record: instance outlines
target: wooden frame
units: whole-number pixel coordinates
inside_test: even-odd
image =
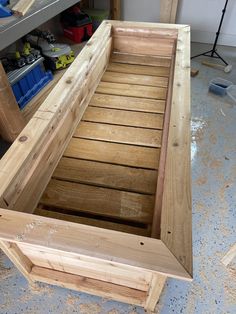
[[[111,298],[145,307],[148,311],[153,311],[167,277],[191,280],[192,276],[191,204],[190,150],[190,28],[185,25],[177,25],[108,21],[104,21],[93,37],[44,102],[0,162],[0,227],[0,246],[27,279],[33,281],[37,280]],[[36,216],[32,214],[79,122],[106,68],[112,49],[134,53],[132,45],[126,46],[127,36],[130,43],[135,42],[135,52],[143,55],[166,54],[168,50],[162,45],[155,46],[156,51],[150,51],[149,43],[157,38],[160,43],[172,42],[174,57],[171,52],[173,74],[169,88],[165,118],[169,119],[168,128],[163,134],[164,147],[163,160],[163,179],[157,182],[157,193],[162,197],[161,206],[156,206],[153,220],[152,237],[142,236],[44,217]]]

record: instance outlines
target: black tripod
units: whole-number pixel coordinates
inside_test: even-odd
[[[226,0],[225,5],[222,11],[222,14],[220,22],[216,35],[215,41],[212,49],[206,52],[196,55],[190,58],[192,59],[201,56],[206,56],[208,57],[221,59],[225,65],[229,65],[228,64],[217,52],[217,44],[220,33],[224,18],[228,2],[228,0]]]

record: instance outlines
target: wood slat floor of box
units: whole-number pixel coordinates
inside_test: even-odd
[[[162,133],[170,67],[170,58],[147,56],[139,56],[112,54],[112,61],[108,66],[89,104],[47,187],[34,214],[126,232],[149,236],[154,206],[160,154],[162,141]]]

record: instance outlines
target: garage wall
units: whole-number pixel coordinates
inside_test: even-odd
[[[216,32],[219,24],[222,12],[225,2],[225,0],[179,0],[179,5],[178,12],[177,23],[182,23],[191,25],[192,31],[192,41],[207,43],[211,43],[214,41]],[[236,0],[229,0],[222,28],[222,33],[219,39],[219,43],[223,45],[236,46]]]
[[[225,3],[225,0],[179,0],[179,5],[177,19],[177,23],[187,24],[191,25],[192,31],[192,41],[207,43],[212,43],[214,40],[216,31],[220,20],[223,7]],[[159,18],[159,8],[160,0],[122,0],[122,18],[125,20],[157,22]],[[220,36],[219,43],[225,45],[236,46],[236,0],[229,0],[229,2],[225,17],[224,23],[222,29],[222,35]],[[110,0],[95,0],[95,4],[97,8],[107,8]]]

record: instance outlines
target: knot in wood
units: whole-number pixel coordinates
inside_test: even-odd
[[[20,142],[24,142],[27,141],[28,137],[26,136],[21,136],[19,139]]]

